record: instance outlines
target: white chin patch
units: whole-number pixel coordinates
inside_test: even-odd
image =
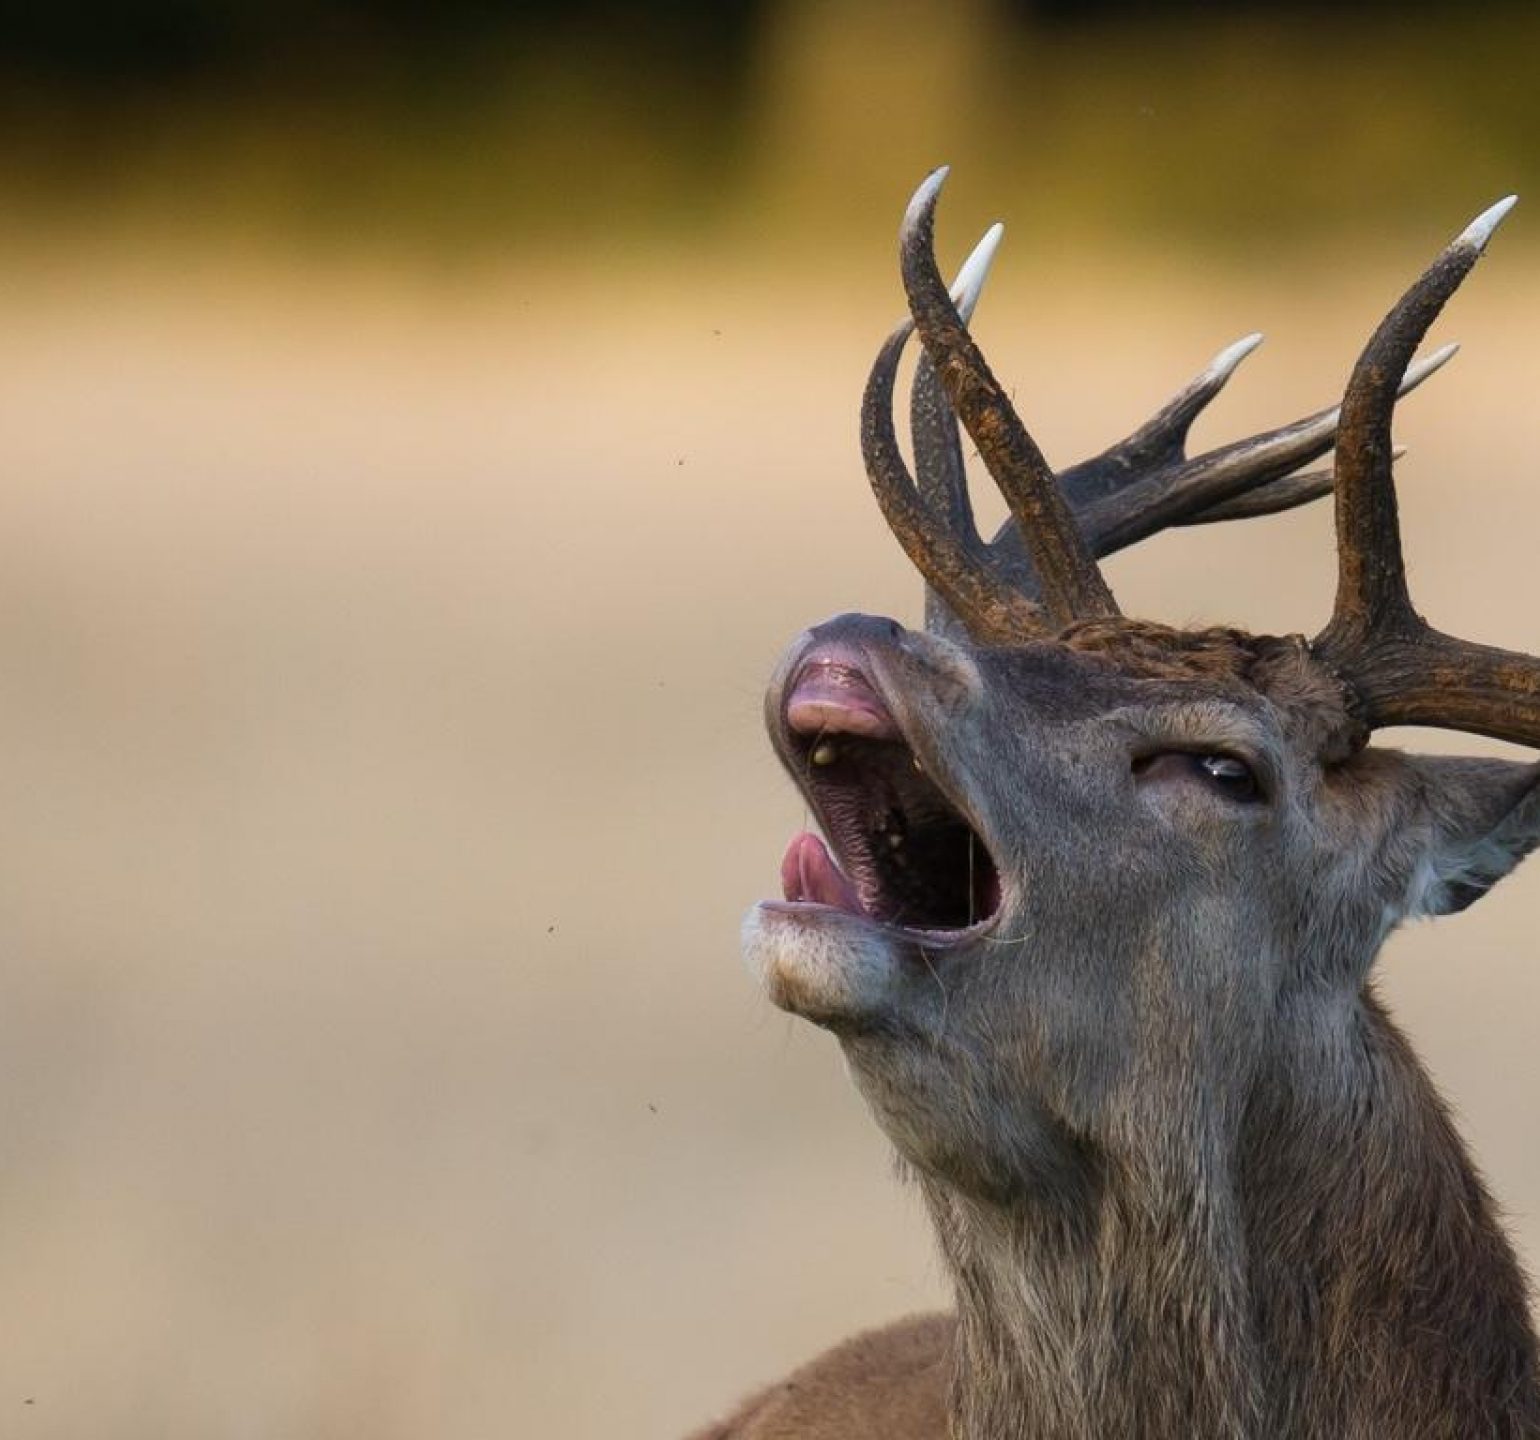
[[[832,909],[787,907],[761,903],[749,911],[742,929],[744,961],[762,983],[771,1001],[778,1007],[818,1023],[853,1021],[892,1007],[899,968],[891,942],[867,923]]]

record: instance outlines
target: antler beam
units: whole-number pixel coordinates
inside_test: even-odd
[[[1540,745],[1540,658],[1460,640],[1432,629],[1414,609],[1406,580],[1392,467],[1391,424],[1397,382],[1426,331],[1485,250],[1493,232],[1515,202],[1510,196],[1482,214],[1444,250],[1381,322],[1355,366],[1345,393],[1336,449],[1336,509],[1339,561],[1338,591],[1332,619],[1312,643],[1312,649],[1352,687],[1366,725],[1419,724],[1479,733],[1528,745]]]

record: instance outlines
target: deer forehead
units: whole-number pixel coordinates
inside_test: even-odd
[[[1079,713],[1146,708],[1165,714],[1173,729],[1192,731],[1172,738],[1222,740],[1228,721],[1250,735],[1272,736],[1303,758],[1327,765],[1339,763],[1361,749],[1367,732],[1354,713],[1350,690],[1312,652],[1303,637],[1256,636],[1233,628],[1183,629],[1122,617],[1081,622],[1064,630],[1036,653],[1062,666],[1065,696],[1079,699]]]

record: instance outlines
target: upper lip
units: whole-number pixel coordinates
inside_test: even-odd
[[[782,708],[783,723],[788,735],[850,734],[877,739],[903,739],[887,700],[869,678],[864,658],[847,651],[844,647],[821,646],[803,660],[793,673]]]

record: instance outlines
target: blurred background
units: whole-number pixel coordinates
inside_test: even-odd
[[[845,607],[919,617],[919,586],[874,511],[856,454],[857,399],[874,347],[901,311],[893,238],[908,193],[934,163],[954,164],[938,235],[947,266],[997,217],[1009,234],[976,327],[1049,455],[1066,464],[1131,428],[1223,345],[1255,328],[1270,335],[1198,432],[1214,444],[1332,402],[1363,339],[1406,280],[1480,208],[1540,178],[1539,12],[1531,5],[1084,4],[957,0],[491,4],[489,0],[3,0],[0,13],[0,1111],[0,1436],[139,1437],[674,1437],[847,1331],[941,1301],[928,1235],[825,1037],[770,1010],[737,960],[736,928],[805,816],[761,736],[759,691],[781,647],[804,625]],[[1436,334],[1469,349],[1404,407],[1402,501],[1418,602],[1445,629],[1535,650],[1540,221],[1522,205]],[[1395,938],[1382,963],[1383,987],[1452,1101],[1527,1256],[1540,1256],[1540,873],[1522,873],[1469,914]],[[1326,617],[1335,567],[1326,510],[1160,537],[1108,567],[1125,610],[1308,634]]]

